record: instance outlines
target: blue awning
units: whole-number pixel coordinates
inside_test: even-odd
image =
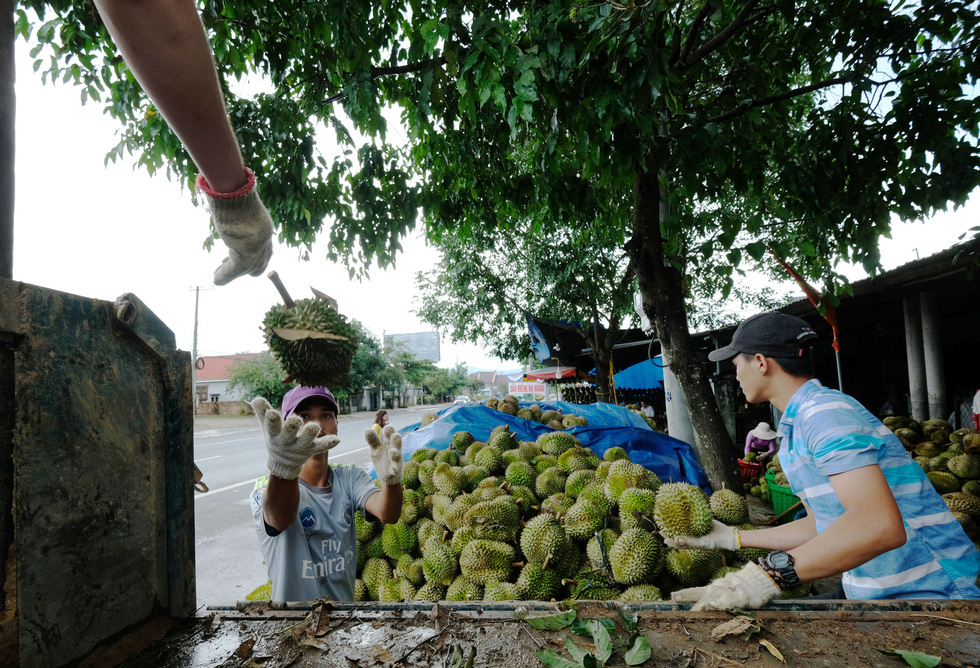
[[[661,355],[649,360],[639,363],[625,369],[614,375],[614,381],[617,389],[654,389],[661,388],[664,380],[663,369],[663,361]]]

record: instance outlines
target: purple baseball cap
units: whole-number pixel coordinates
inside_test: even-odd
[[[335,414],[339,414],[339,410],[338,405],[334,396],[329,390],[323,387],[315,387],[297,386],[286,393],[282,402],[281,411],[283,419],[288,418],[295,410],[300,403],[306,399],[313,397],[319,397],[325,400],[330,406]]]

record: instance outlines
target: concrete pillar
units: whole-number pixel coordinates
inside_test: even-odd
[[[946,399],[945,380],[939,322],[938,307],[934,293],[924,292],[920,294],[923,353],[925,365],[925,375],[928,400],[928,413],[930,419],[945,419],[949,413]]]
[[[925,375],[925,364],[923,352],[922,327],[919,298],[905,298],[903,301],[907,359],[911,413],[913,418],[920,421],[926,419],[928,415],[928,404]],[[896,413],[901,413],[904,407],[895,406]]]
[[[664,365],[664,382],[668,431],[670,436],[692,445],[695,443],[693,427],[691,423],[690,416],[685,397],[679,384],[669,365]]]

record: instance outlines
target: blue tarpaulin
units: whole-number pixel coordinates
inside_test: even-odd
[[[664,380],[662,358],[658,356],[652,360],[647,360],[629,367],[614,375],[615,386],[619,389],[652,389],[661,388]]]
[[[544,410],[555,410],[584,417],[588,420],[588,426],[580,426],[565,430],[601,457],[607,449],[617,446],[624,448],[632,460],[655,472],[662,480],[695,484],[710,493],[708,481],[689,444],[653,430],[638,415],[623,407],[605,403],[582,405],[559,401],[536,403]],[[439,412],[440,418],[423,428],[417,423],[401,430],[403,437],[403,449],[406,459],[416,450],[424,447],[443,449],[451,447],[452,435],[459,431],[469,431],[477,441],[487,441],[493,428],[505,423],[518,440],[534,441],[542,434],[554,431],[549,427],[531,420],[525,420],[479,404],[470,404],[449,407]],[[525,408],[531,402],[520,402]]]

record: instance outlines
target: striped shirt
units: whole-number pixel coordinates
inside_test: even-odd
[[[871,465],[880,465],[903,517],[907,540],[903,546],[887,552],[845,573],[841,581],[848,599],[913,598],[980,598],[976,583],[980,566],[980,554],[918,464],[911,458],[895,435],[851,396],[824,387],[815,378],[802,385],[792,397],[780,422],[778,431],[781,441],[778,458],[793,492],[806,502],[816,521],[817,532],[822,532],[845,512],[834,491],[829,476]]]

